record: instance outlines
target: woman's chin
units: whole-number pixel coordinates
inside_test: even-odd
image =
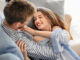
[[[44,28],[37,28],[40,30],[44,30]]]
[[[36,27],[40,30],[44,30],[44,26],[38,26]]]

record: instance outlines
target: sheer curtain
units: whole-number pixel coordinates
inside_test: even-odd
[[[80,44],[80,0],[65,0],[65,7],[64,5],[65,9],[65,14],[70,14],[72,18],[71,27],[71,32],[74,40],[70,41],[70,43],[71,45],[76,44]]]

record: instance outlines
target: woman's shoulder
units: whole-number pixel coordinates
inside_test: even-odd
[[[55,27],[51,34],[51,38],[55,39],[54,38],[61,40],[59,41],[65,44],[67,44],[69,42],[70,38],[68,31],[59,27],[55,26]]]
[[[56,34],[62,35],[64,35],[67,34],[65,35],[69,34],[67,30],[66,29],[62,29],[62,28],[58,26],[54,26],[52,30],[52,34],[58,35]]]
[[[54,31],[58,29],[62,29],[62,28],[58,26],[54,26],[53,28],[52,26],[52,31]]]

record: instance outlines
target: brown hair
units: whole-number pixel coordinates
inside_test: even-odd
[[[9,25],[11,25],[15,22],[19,22],[24,23],[26,20],[26,18],[33,15],[35,11],[35,7],[32,5],[33,4],[25,0],[13,0],[11,1],[5,6],[4,11],[5,19]]]
[[[66,29],[69,33],[72,41],[72,36],[67,26],[65,25],[60,16],[59,16],[55,13],[53,12],[49,9],[41,7],[40,7],[36,9],[38,10],[36,11],[41,11],[39,12],[43,13],[43,15],[47,17],[50,21],[51,25],[51,27],[55,26],[59,26],[63,29]]]

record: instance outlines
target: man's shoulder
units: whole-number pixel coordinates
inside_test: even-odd
[[[23,57],[19,49],[15,43],[13,40],[12,42],[12,40],[5,32],[1,26],[0,27],[0,54],[4,54],[9,53],[15,55],[17,58],[17,56],[22,60],[23,60]],[[5,52],[7,53],[2,53]]]
[[[1,45],[5,46],[7,44],[8,45],[12,43],[12,42],[9,41],[12,40],[3,29],[1,24],[0,29],[0,45]],[[1,47],[0,46],[0,48],[1,48]]]

